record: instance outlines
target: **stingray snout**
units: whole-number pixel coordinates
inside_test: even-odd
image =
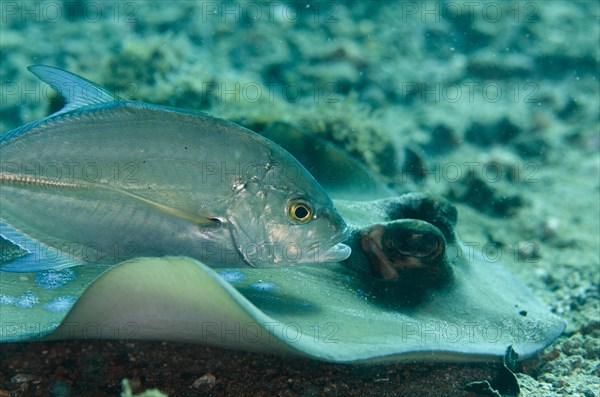
[[[449,265],[446,260],[446,240],[442,232],[432,224],[422,220],[412,219],[402,219],[385,223],[373,225],[361,232],[360,243],[363,252],[368,259],[374,274],[379,277],[390,280],[417,277],[424,277],[438,283],[447,279],[450,273]]]

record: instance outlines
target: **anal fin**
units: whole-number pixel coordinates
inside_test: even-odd
[[[24,255],[0,264],[0,271],[11,272],[36,272],[46,270],[57,270],[74,266],[82,265],[83,263],[78,261],[71,255],[67,252],[63,252],[59,250],[44,244],[17,230],[2,219],[0,219],[0,236],[28,253]],[[6,257],[5,252],[2,252],[2,258]]]

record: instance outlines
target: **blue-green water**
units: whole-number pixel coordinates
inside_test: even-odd
[[[83,1],[0,1],[0,132],[5,132],[57,110],[61,106],[54,93],[25,71],[28,65],[42,63],[65,68],[107,87],[123,98],[206,111],[259,131],[273,121],[286,121],[342,146],[397,190],[437,193],[456,204],[459,212],[457,231],[461,239],[488,257],[501,262],[569,324],[565,335],[519,378],[525,395],[597,395],[599,350],[599,184],[599,2],[396,1],[304,2],[129,1],[115,2]],[[0,303],[9,307],[31,304],[50,314],[69,305],[69,298],[47,302],[24,291],[0,291]],[[17,390],[23,385],[10,379],[27,370],[10,368],[15,356],[3,357],[1,392]],[[372,395],[385,392],[408,393],[410,380],[397,380],[392,373],[386,382],[373,383]],[[325,386],[300,372],[301,384],[290,391],[300,396],[314,390],[324,393]],[[464,393],[459,385],[440,384],[415,395]],[[340,372],[324,383],[343,383],[356,376]],[[67,381],[75,396],[79,386],[71,380]],[[223,383],[240,381],[218,374]],[[149,381],[141,387],[161,387]],[[174,384],[164,388],[175,392]]]

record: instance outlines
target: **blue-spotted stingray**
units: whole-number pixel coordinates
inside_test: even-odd
[[[196,113],[116,100],[94,84],[63,71],[46,67],[33,70],[60,91],[69,103],[58,114],[2,135],[2,252],[0,270],[0,340],[4,342],[81,338],[173,340],[265,352],[298,355],[331,362],[432,361],[501,361],[509,347],[522,359],[530,357],[556,339],[564,329],[565,322],[556,316],[502,266],[483,257],[465,255],[454,228],[457,219],[456,208],[442,199],[418,193],[399,195],[380,182],[378,177],[333,145],[285,124],[275,123],[262,131],[267,140],[227,122]],[[254,145],[251,162],[264,150],[270,165],[254,165],[248,173],[226,167],[233,176],[226,189],[246,191],[234,201],[221,200],[228,192],[207,203],[206,193],[180,187],[199,179],[189,171],[202,172],[202,160],[186,157],[201,142],[190,135],[173,133],[191,124],[214,131],[199,131],[213,150],[230,128],[240,133],[240,139],[228,141],[228,148],[206,162],[205,177],[214,176],[221,162],[243,163],[249,135]],[[77,180],[58,178],[58,170],[68,158],[84,165],[96,161],[82,156],[74,160],[64,146],[87,148],[89,152],[103,141],[93,130],[96,125],[115,127],[104,139],[115,139],[122,150],[99,152],[113,156],[99,167],[87,166],[88,174]],[[161,152],[140,152],[139,134],[118,133],[121,121],[106,109],[121,111],[124,119],[139,111],[147,117],[138,120],[144,131],[158,125],[168,135],[167,139],[152,131],[148,137],[172,148],[164,155],[174,162],[161,162]],[[86,231],[84,243],[74,248],[60,244],[80,236],[63,236],[74,213],[51,204],[58,188],[71,205],[80,205],[95,215],[95,228]],[[120,214],[118,235],[149,249],[119,253],[124,248],[117,239],[112,262],[99,254],[106,247],[93,241],[113,241],[101,214],[117,205],[130,209]],[[233,244],[220,251],[212,245],[199,253],[185,244],[212,243],[210,235],[196,230],[223,228],[229,223],[244,230],[224,234]],[[254,248],[276,236],[295,249],[260,257],[259,251],[237,249],[235,236],[241,233]],[[285,161],[293,164],[285,178],[298,177],[302,193],[265,175]],[[4,155],[12,140],[33,132],[48,142],[34,146],[19,141],[5,170]],[[33,164],[52,155],[58,164],[41,174],[24,174],[18,164]],[[81,121],[78,139],[71,142],[59,123]],[[333,162],[347,172],[337,178],[321,178]],[[164,236],[173,232],[171,218],[193,225],[197,229],[176,229],[180,236]],[[127,176],[149,164],[136,178],[153,184],[133,186]],[[319,226],[290,238],[287,229],[313,224]],[[6,188],[23,198],[3,208]],[[42,214],[55,220],[41,226],[27,226]],[[272,217],[279,220],[262,233],[256,225]],[[92,173],[97,168],[114,178],[110,182]],[[263,200],[262,212],[252,210],[252,199]],[[316,253],[315,244],[325,244],[311,262],[304,253]],[[98,112],[92,123],[85,119],[86,110]],[[27,199],[33,194],[39,195],[39,202],[29,206]],[[135,216],[140,210],[150,218],[146,224]],[[50,135],[44,129],[48,122],[55,127]],[[273,189],[273,195],[260,191],[266,185]],[[230,221],[246,210],[243,220]],[[162,249],[152,251],[153,243]]]

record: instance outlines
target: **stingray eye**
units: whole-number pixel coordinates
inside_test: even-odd
[[[313,212],[312,207],[307,203],[301,200],[293,200],[288,204],[287,211],[288,217],[293,221],[299,223],[304,223],[308,222],[312,218]]]

